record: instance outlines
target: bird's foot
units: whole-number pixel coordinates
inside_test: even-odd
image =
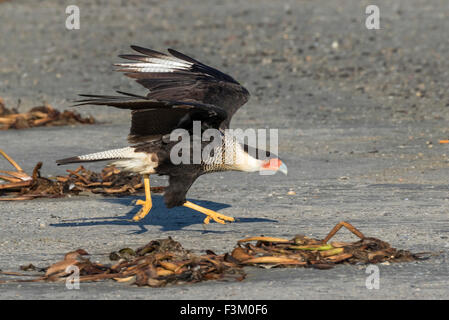
[[[132,219],[134,221],[139,221],[145,217],[148,214],[152,207],[152,205],[151,201],[149,201],[137,200],[136,204],[142,206],[141,210],[137,213],[135,215]]]
[[[203,222],[205,224],[209,224],[209,223],[211,219],[218,223],[223,224],[225,224],[227,220],[229,222],[233,222],[236,220],[232,217],[228,217],[230,216],[223,215],[209,209],[210,213],[203,213],[207,215]]]
[[[211,219],[216,222],[221,224],[225,224],[227,222],[225,221],[231,222],[235,221],[235,219],[206,208],[200,206],[193,203],[189,201],[187,201],[183,204],[187,207],[202,213],[206,215],[207,217],[203,220],[204,224],[209,224],[209,223]]]

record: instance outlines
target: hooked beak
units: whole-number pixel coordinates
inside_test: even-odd
[[[288,171],[287,166],[286,167],[285,163],[282,162],[278,169],[278,171],[282,172],[283,174],[287,175]]]
[[[288,169],[287,171],[287,167],[280,159],[272,158],[274,159],[266,160],[262,166],[261,170],[264,170],[261,172],[265,172],[267,170],[273,172],[270,174],[273,174],[279,171],[287,175]]]

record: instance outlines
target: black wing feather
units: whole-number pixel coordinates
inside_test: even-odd
[[[199,103],[214,105],[223,108],[228,114],[227,119],[219,126],[222,128],[227,128],[234,113],[244,104],[248,101],[249,95],[248,91],[233,78],[226,74],[195,59],[173,49],[168,49],[169,54],[162,53],[154,50],[132,45],[131,48],[143,55],[127,54],[118,56],[128,60],[137,61],[137,63],[128,63],[116,64],[117,67],[123,67],[117,71],[123,71],[127,77],[135,78],[138,83],[150,90],[147,97],[151,99],[186,101],[195,101]],[[147,68],[141,65],[147,63]]]
[[[213,77],[213,78],[233,83],[240,85],[235,79],[228,75],[216,69],[206,65],[188,56],[173,49],[168,49],[169,52],[174,56],[182,60],[184,60],[193,63],[193,65],[191,71],[194,72],[198,72],[207,74]]]
[[[203,127],[217,128],[227,117],[227,113],[222,108],[212,105],[183,101],[165,101],[150,99],[123,92],[127,96],[107,96],[81,95],[90,99],[78,100],[76,106],[85,105],[103,105],[132,110],[131,129],[128,137],[129,143],[138,143],[159,138],[164,135],[169,134],[176,128],[183,128],[189,131],[192,127],[193,121],[202,121]]]

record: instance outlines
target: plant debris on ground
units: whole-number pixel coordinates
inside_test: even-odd
[[[171,238],[154,240],[136,250],[126,248],[109,253],[109,259],[114,262],[110,264],[94,263],[84,256],[89,255],[83,248],[67,253],[63,260],[45,268],[37,268],[33,265],[22,266],[21,270],[46,272],[33,279],[0,280],[0,283],[15,282],[65,282],[74,269],[68,267],[75,266],[79,269],[79,282],[97,281],[112,279],[118,282],[126,282],[141,286],[160,287],[172,284],[192,283],[209,280],[244,280],[246,274],[243,267],[248,266],[257,266],[266,268],[279,267],[311,267],[321,269],[329,269],[334,267],[338,264],[373,264],[385,262],[408,262],[430,258],[428,253],[414,254],[406,250],[399,250],[390,246],[387,242],[371,237],[366,237],[359,231],[347,222],[340,222],[332,230],[324,240],[313,239],[302,235],[295,236],[292,240],[264,236],[247,238],[239,241],[232,252],[219,255],[207,249],[203,255],[195,255],[190,251],[183,248],[181,244]],[[360,238],[358,242],[327,242],[343,225]],[[28,275],[16,272],[0,272],[0,275],[19,276]]]
[[[100,193],[106,195],[130,195],[135,194],[144,189],[141,175],[131,175],[120,170],[112,166],[106,167],[99,173],[88,170],[81,166],[74,170],[67,170],[68,175],[64,176],[58,176],[54,178],[46,178],[41,176],[40,171],[43,162],[39,162],[35,167],[31,175],[27,174],[19,165],[2,150],[0,148],[0,153],[17,171],[0,170],[0,179],[8,182],[0,184],[0,200],[27,200],[45,197],[50,198],[59,197],[63,197],[67,195],[77,195],[82,192]],[[165,187],[152,187],[151,191],[155,193],[162,193]]]
[[[17,129],[22,129],[40,126],[58,126],[76,124],[93,124],[97,121],[91,116],[84,118],[76,112],[66,110],[62,112],[55,109],[46,103],[42,106],[38,106],[31,109],[28,112],[20,113],[14,108],[10,109],[6,108],[3,100],[0,97],[0,130]]]

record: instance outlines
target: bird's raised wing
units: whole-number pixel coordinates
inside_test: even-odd
[[[227,114],[227,118],[220,126],[222,129],[228,127],[233,114],[244,104],[249,100],[249,92],[234,79],[230,76],[172,49],[168,49],[170,55],[137,46],[130,47],[141,54],[138,55],[132,54],[118,56],[125,59],[132,60],[132,62],[120,63],[114,65],[120,68],[117,70],[124,72],[128,77],[135,78],[137,82],[150,90],[147,97],[151,99],[178,101],[186,101],[218,106],[225,110]]]
[[[194,102],[183,102],[159,100],[122,93],[126,95],[118,96],[80,95],[88,99],[78,100],[76,106],[83,105],[105,105],[123,109],[130,109],[132,117],[130,133],[127,140],[131,143],[139,143],[148,141],[158,139],[176,129],[180,128],[188,130],[192,130],[193,121],[201,121],[202,129],[211,128],[218,128],[221,123],[227,119],[227,113],[222,108],[212,105]]]

